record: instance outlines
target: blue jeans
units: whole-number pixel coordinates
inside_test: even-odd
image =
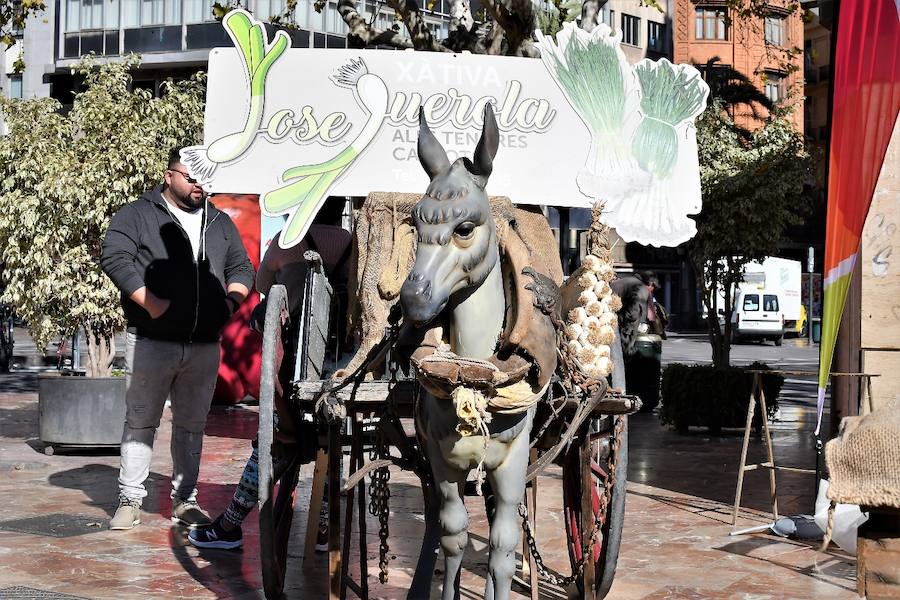
[[[166,400],[170,397],[173,422],[171,445],[173,468],[171,497],[177,501],[195,500],[205,425],[216,383],[220,354],[219,343],[186,343],[155,340],[126,333],[126,419],[122,442],[119,480],[120,494],[139,503],[147,494],[144,483],[149,474],[153,445]]]

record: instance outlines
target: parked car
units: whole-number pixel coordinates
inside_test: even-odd
[[[782,304],[779,292],[762,289],[743,289],[738,291],[735,301],[735,308],[732,318],[732,340],[736,342],[747,339],[754,339],[762,341],[771,340],[778,346],[782,345],[784,334],[784,314],[781,309]]]

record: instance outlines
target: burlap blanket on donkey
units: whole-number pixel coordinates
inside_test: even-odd
[[[874,506],[890,506],[900,508],[900,398],[895,398],[866,416],[844,418],[839,436],[827,443],[825,450],[826,460],[830,475],[828,498],[838,503]]]
[[[362,335],[361,345],[347,367],[335,374],[338,379],[353,372],[383,336],[391,307],[397,302],[401,286],[412,268],[415,255],[415,234],[410,215],[411,210],[421,198],[421,194],[412,194],[375,192],[369,195],[356,216],[354,237],[355,263],[351,265],[348,320],[351,329],[358,328]],[[563,279],[556,242],[545,218],[538,207],[515,207],[507,197],[490,197],[493,218],[498,229],[511,226],[516,230],[536,258],[547,257],[546,264],[536,264],[535,269],[548,275],[559,285]]]

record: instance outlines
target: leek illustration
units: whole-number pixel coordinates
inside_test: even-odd
[[[670,176],[678,158],[679,143],[675,128],[687,121],[692,122],[705,108],[709,89],[696,69],[688,65],[674,65],[664,58],[656,62],[644,58],[634,69],[641,84],[641,110],[644,116],[632,140],[632,151],[643,169],[653,174],[655,178],[664,179]]]
[[[286,184],[263,195],[261,203],[264,213],[271,216],[288,214],[288,220],[280,239],[280,245],[286,249],[300,242],[332,186],[337,180],[374,139],[381,127],[388,111],[388,89],[381,78],[369,72],[362,58],[348,61],[331,79],[336,84],[353,90],[357,103],[369,113],[368,120],[352,143],[332,159],[318,164],[298,166],[284,171],[282,181]]]
[[[250,95],[249,110],[242,130],[217,139],[208,146],[193,146],[181,150],[182,161],[193,176],[202,182],[210,182],[218,165],[238,158],[251,146],[259,130],[263,118],[266,78],[271,67],[290,45],[290,38],[285,31],[279,30],[271,43],[267,43],[267,36],[262,22],[255,19],[244,10],[233,10],[224,17],[223,24],[239,53],[249,83]]]
[[[623,239],[638,240],[645,244],[674,246],[690,239],[696,234],[696,223],[686,215],[698,213],[700,208],[699,185],[699,166],[687,165],[696,162],[696,154],[692,157],[685,155],[682,163],[680,153],[689,152],[694,148],[693,120],[705,109],[709,88],[696,69],[688,65],[674,65],[664,58],[656,62],[644,59],[634,68],[641,85],[641,110],[643,117],[631,141],[631,149],[642,169],[650,173],[652,177],[649,188],[623,202],[615,203],[608,217],[609,222]]]
[[[646,174],[640,171],[631,153],[627,139],[627,126],[639,118],[637,110],[638,82],[620,47],[621,33],[614,33],[607,24],[600,24],[590,33],[578,27],[575,23],[567,22],[556,36],[556,42],[539,31],[535,31],[544,64],[573,108],[591,131],[592,139],[587,161],[576,181],[581,192],[592,199],[603,198],[608,201],[623,198],[648,183]]]

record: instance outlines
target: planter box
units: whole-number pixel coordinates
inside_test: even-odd
[[[121,443],[125,418],[125,377],[99,378],[76,376],[44,375],[39,378],[39,434],[47,453],[51,455],[55,446],[95,447],[108,446],[117,446]]]

